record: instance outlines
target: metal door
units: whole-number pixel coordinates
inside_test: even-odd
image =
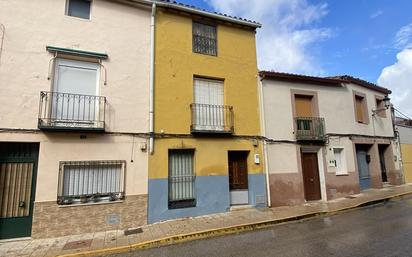
[[[360,189],[363,190],[367,189],[371,187],[371,182],[369,170],[368,157],[369,159],[368,154],[366,150],[361,149],[357,149],[356,151],[358,167],[359,179]]]
[[[304,187],[305,197],[306,201],[321,200],[321,194],[320,185],[319,172],[317,156],[317,153],[302,153],[301,157],[302,159],[302,168]]]
[[[35,188],[37,168],[38,148],[38,144],[28,143],[0,143],[0,239],[16,238],[21,237],[27,237],[31,235],[34,197],[35,195]]]

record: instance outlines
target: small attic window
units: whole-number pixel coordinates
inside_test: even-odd
[[[89,20],[90,18],[91,4],[91,0],[66,0],[66,15],[69,16],[85,19]]]

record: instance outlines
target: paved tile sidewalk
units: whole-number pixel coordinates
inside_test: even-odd
[[[180,234],[185,234],[246,224],[278,220],[316,213],[333,212],[352,207],[365,203],[402,194],[412,193],[412,184],[406,184],[406,185],[386,187],[382,189],[371,189],[354,196],[354,198],[342,198],[325,203],[323,202],[314,202],[299,206],[256,209],[252,208],[248,209],[241,209],[221,214],[216,214],[193,218],[188,218],[158,223],[150,225],[144,226],[142,233],[125,236],[123,230],[100,232],[78,235],[46,239],[26,240],[7,242],[0,242],[0,257],[6,256],[9,257],[16,256],[45,257],[62,255],[72,253],[96,250],[117,247],[126,246]],[[83,247],[73,249],[63,249],[66,243],[80,241],[85,240],[78,244]]]

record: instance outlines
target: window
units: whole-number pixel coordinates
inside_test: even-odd
[[[346,175],[348,174],[346,166],[346,161],[345,157],[344,150],[343,148],[334,148],[333,151],[335,160],[336,174],[337,175]]]
[[[67,0],[66,3],[66,15],[80,18],[85,19],[90,19],[91,1],[92,0]]]
[[[386,111],[385,104],[383,98],[380,98],[376,97],[376,106],[377,114],[379,117],[386,118]]]
[[[193,161],[194,157],[194,150],[169,150],[169,179],[169,188],[168,192],[169,196],[169,208],[172,209],[189,207],[193,207],[196,205],[195,194],[195,184],[194,165]]]
[[[217,39],[216,26],[203,24],[204,23],[193,22],[193,52],[203,54],[216,56],[217,54]]]
[[[60,162],[59,185],[58,204],[64,205],[73,204],[80,204],[104,201],[116,201],[124,198],[124,185],[125,161],[74,161],[70,162]]]
[[[224,130],[225,126],[225,113],[224,98],[223,81],[218,80],[214,80],[199,78],[194,78],[194,97],[195,107],[194,111],[195,121],[195,129],[200,130],[211,130],[215,131]]]
[[[366,96],[362,94],[356,93],[354,95],[355,109],[355,113],[356,121],[359,123],[368,124],[369,122],[367,107],[366,100]]]
[[[65,123],[76,124],[77,126],[88,127],[98,125],[97,122],[101,120],[101,115],[100,111],[101,103],[101,97],[98,97],[98,91],[100,68],[99,64],[97,63],[60,59],[57,59],[55,65],[54,86],[52,100],[51,118],[56,122],[63,126]]]

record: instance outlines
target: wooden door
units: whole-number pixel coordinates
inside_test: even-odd
[[[230,190],[247,190],[248,188],[248,179],[247,162],[247,158],[248,152],[234,151],[229,153],[229,186]]]
[[[302,153],[301,157],[302,159],[302,168],[304,188],[305,197],[306,201],[321,200],[321,196],[320,183],[318,167],[317,153]]]

